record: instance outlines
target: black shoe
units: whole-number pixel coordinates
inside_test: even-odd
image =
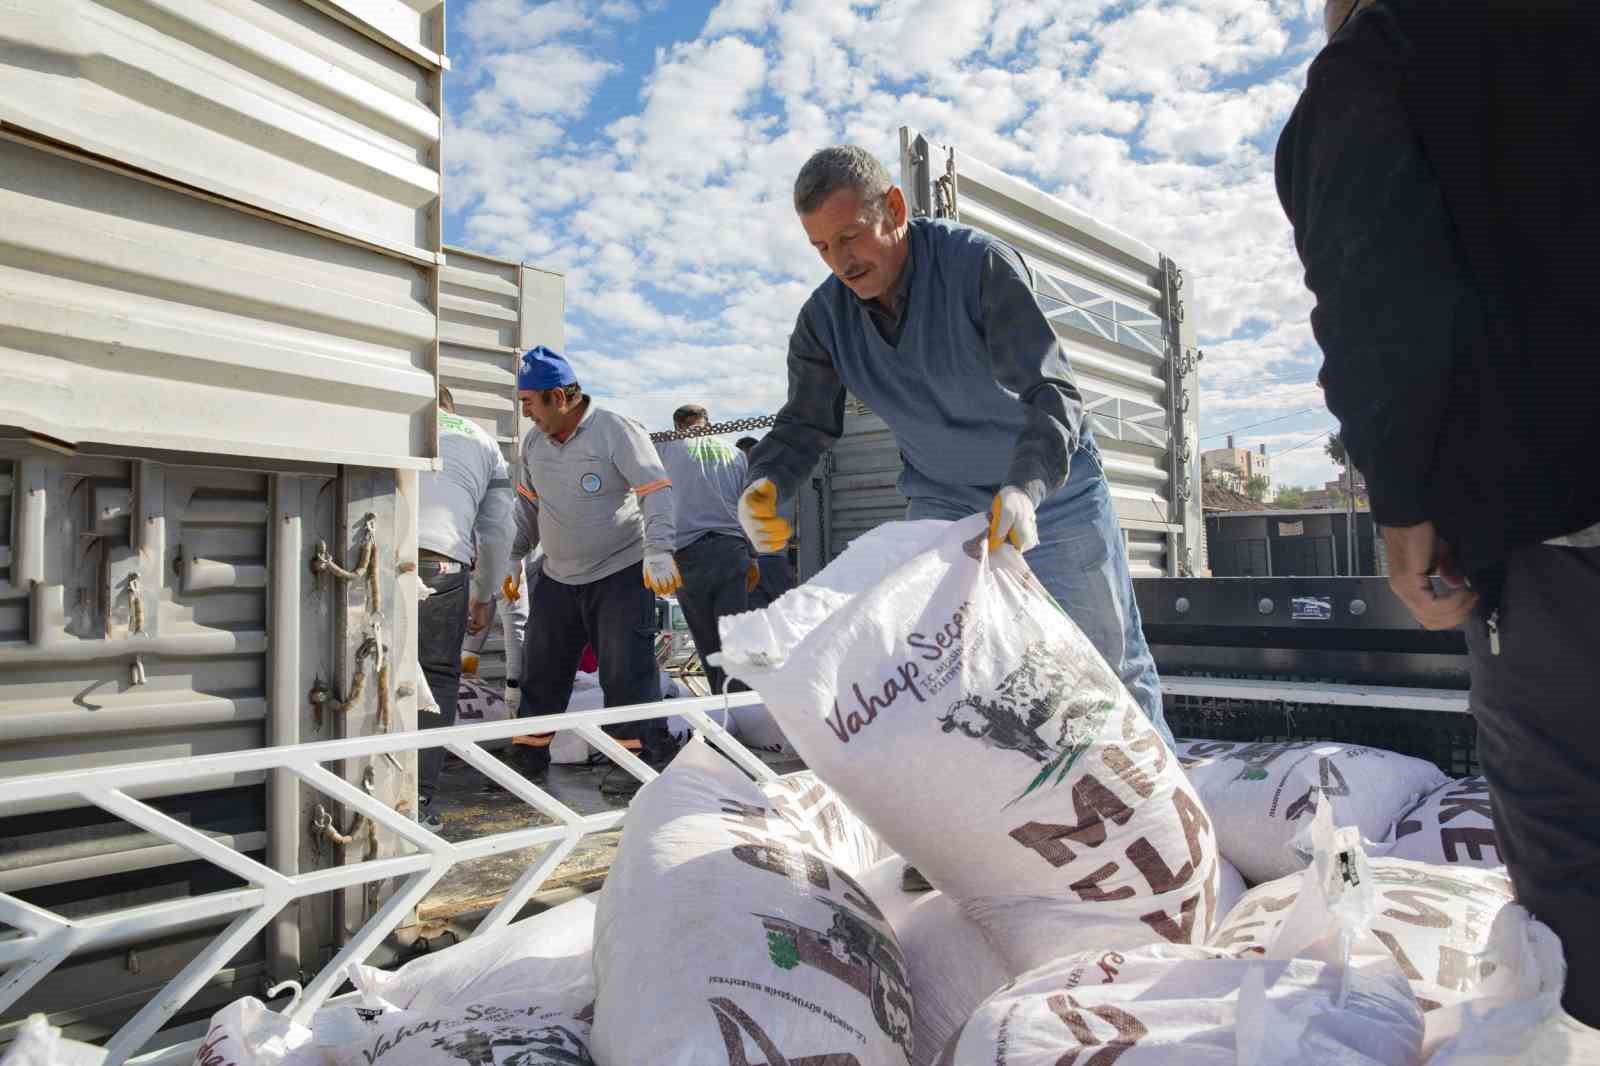
[[[439,813],[434,809],[432,798],[419,799],[419,812],[416,824],[429,831],[435,833],[441,832],[444,827],[444,823]]]
[[[933,887],[921,873],[914,866],[908,865],[903,870],[901,882],[902,891],[909,893],[924,893],[934,891]]]

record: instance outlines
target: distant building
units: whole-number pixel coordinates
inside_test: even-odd
[[[1258,477],[1266,479],[1267,493],[1270,497],[1272,483],[1269,458],[1265,444],[1260,445],[1258,451],[1234,447],[1234,439],[1230,434],[1227,439],[1227,447],[1205,451],[1201,455],[1202,480],[1239,492],[1245,491],[1250,481]]]
[[[1327,481],[1323,488],[1307,491],[1302,500],[1301,506],[1306,509],[1323,509],[1346,510],[1349,492],[1343,478]],[[1369,509],[1366,482],[1357,470],[1354,474],[1354,491],[1356,498],[1358,511],[1365,511]]]

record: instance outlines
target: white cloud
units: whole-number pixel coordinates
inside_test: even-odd
[[[474,0],[466,9],[461,21],[461,28],[470,43],[502,49],[526,47],[539,44],[571,31],[583,29],[591,24],[582,4],[574,0],[553,0],[543,3],[531,3],[526,0]]]
[[[1200,375],[1206,428],[1257,421],[1321,404],[1301,274],[1272,180],[1272,133],[1295,101],[1318,31],[1302,0],[904,0],[846,4],[833,0],[722,0],[709,10],[698,37],[660,48],[621,115],[610,95],[603,127],[588,109],[620,65],[604,21],[635,17],[629,2],[469,0],[461,17],[470,46],[452,78],[472,88],[458,98],[448,141],[451,205],[461,207],[467,244],[567,269],[570,337],[588,383],[655,427],[676,404],[695,398],[730,416],[774,410],[784,397],[784,347],[797,309],[825,273],[794,220],[789,200],[793,176],[814,148],[844,140],[866,144],[896,170],[902,123],[1056,194],[1068,203],[1174,257],[1186,270],[1188,312],[1208,353]]]

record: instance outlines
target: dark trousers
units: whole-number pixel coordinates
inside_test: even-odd
[[[754,558],[749,546],[742,536],[709,533],[674,553],[683,582],[677,596],[713,693],[721,693],[726,680],[724,671],[705,662],[706,658],[720,650],[719,618],[749,610],[747,586],[748,570]]]
[[[531,586],[529,614],[525,632],[519,718],[566,711],[584,646],[593,645],[597,659],[605,707],[661,701],[662,693],[655,651],[656,621],[655,596],[643,583],[642,562],[593,583],[569,586],[544,574]],[[619,739],[638,740],[647,755],[668,755],[670,738],[663,718],[605,727],[607,733]],[[533,766],[549,765],[548,747],[519,746],[520,756]]]
[[[749,610],[764,609],[795,586],[795,574],[786,553],[759,556],[757,560],[760,573],[760,580],[756,589],[749,595]]]
[[[461,671],[461,653],[468,622],[469,573],[462,564],[423,559],[419,561],[419,576],[433,594],[419,603],[418,644],[419,665],[439,710],[437,714],[421,713],[419,717],[419,729],[443,728],[455,724]],[[444,747],[423,749],[419,756],[418,789],[419,801],[431,802],[445,755]]]
[[[1471,662],[1471,704],[1477,720],[1479,758],[1491,792],[1499,846],[1520,903],[1561,937],[1568,969],[1563,1005],[1575,1019],[1600,1028],[1600,712],[1600,613],[1600,550],[1539,546],[1517,550],[1509,559],[1498,617],[1499,655],[1493,654],[1483,611],[1467,627]]]

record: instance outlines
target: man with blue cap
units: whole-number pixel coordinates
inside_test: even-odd
[[[517,378],[522,413],[534,423],[523,442],[514,559],[542,547],[542,574],[532,588],[524,651],[519,718],[565,711],[585,644],[594,646],[606,707],[660,701],[662,693],[654,643],[656,597],[672,594],[683,583],[673,556],[675,533],[672,487],[646,430],[634,420],[601,408],[584,393],[567,359],[542,345],[524,353]],[[662,768],[675,752],[663,719],[605,727],[655,768]],[[549,765],[548,745],[518,744],[519,769],[532,780],[543,780]],[[620,769],[602,781],[602,792],[630,796],[639,783]]]

